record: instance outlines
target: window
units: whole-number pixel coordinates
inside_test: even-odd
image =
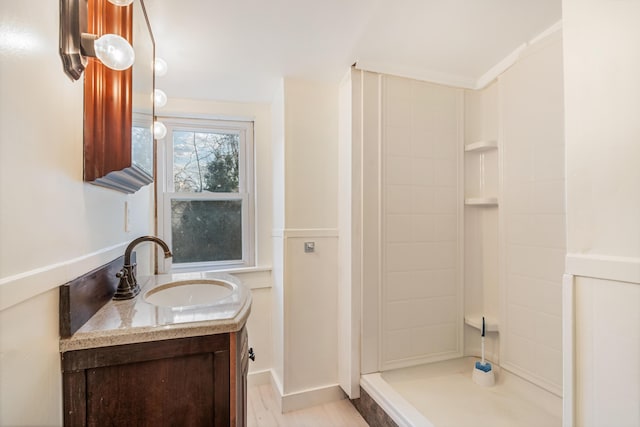
[[[161,224],[162,236],[173,250],[173,269],[186,269],[240,267],[253,265],[254,232],[253,187],[253,122],[171,118],[163,117],[163,121],[167,127],[168,133],[162,144],[160,174],[164,187],[161,192],[159,220]]]
[[[153,138],[151,125],[152,119],[151,115],[147,115],[135,112],[132,114],[132,164],[140,168],[151,176],[153,176]]]

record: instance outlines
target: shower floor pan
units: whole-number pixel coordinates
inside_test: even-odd
[[[494,365],[496,376],[496,385],[492,387],[483,387],[476,384],[471,380],[473,367],[477,358],[466,357],[446,361],[361,376],[361,386],[389,415],[399,426],[432,427],[562,427],[562,399],[555,395],[529,382]]]

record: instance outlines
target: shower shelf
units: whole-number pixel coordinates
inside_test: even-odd
[[[482,206],[496,206],[498,205],[498,201],[497,197],[478,197],[476,198],[465,198],[464,203],[465,205]]]
[[[498,148],[496,140],[482,140],[484,141],[479,141],[465,145],[464,150],[466,152],[482,152],[496,149]]]
[[[468,325],[481,331],[482,323],[482,315],[468,315],[464,317],[464,322]],[[499,332],[499,325],[497,320],[489,316],[485,316],[485,330],[488,332]]]

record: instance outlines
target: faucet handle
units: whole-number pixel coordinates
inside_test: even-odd
[[[125,266],[119,271],[115,274],[116,277],[122,280],[127,280],[131,274],[131,270]]]
[[[125,265],[115,276],[119,278],[119,282],[115,293],[113,297],[114,300],[132,299],[140,292],[140,288],[136,280],[135,276],[135,272],[133,270],[133,266],[129,265]]]

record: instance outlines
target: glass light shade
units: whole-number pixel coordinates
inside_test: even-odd
[[[167,102],[167,96],[163,91],[159,89],[155,89],[154,92],[154,106],[157,108],[161,108],[165,106]]]
[[[96,57],[98,57],[105,66],[115,70],[125,70],[133,65],[135,58],[135,53],[132,47],[127,40],[120,36],[113,34],[106,34],[94,41],[94,46]]]
[[[167,129],[165,125],[161,122],[159,121],[155,121],[153,127],[154,138],[159,140],[165,138],[165,137],[167,133]]]
[[[154,62],[154,69],[155,75],[156,77],[160,77],[166,75],[168,68],[167,62],[160,58],[156,58]]]
[[[109,2],[117,6],[127,6],[133,3],[134,0],[109,0]]]

